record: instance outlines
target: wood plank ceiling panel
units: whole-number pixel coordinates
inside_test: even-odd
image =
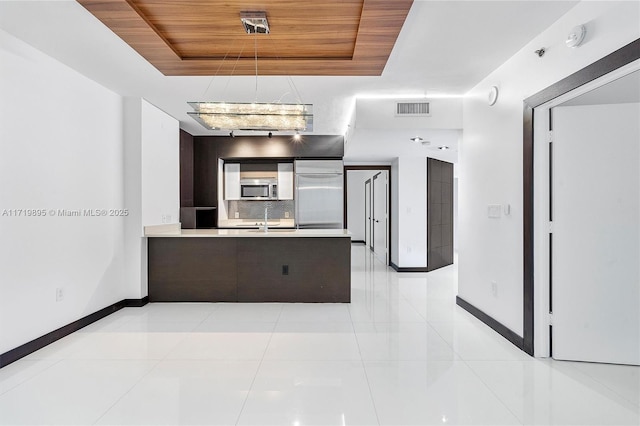
[[[255,74],[254,43],[258,45],[259,75],[381,75],[413,0],[330,0],[321,2],[316,0],[274,0],[266,1],[228,0],[188,1],[154,0],[77,0],[86,8],[165,75],[251,75]],[[271,29],[271,34],[250,35],[244,32],[240,19],[240,11],[266,11]]]

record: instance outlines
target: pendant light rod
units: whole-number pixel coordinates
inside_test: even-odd
[[[228,130],[232,136],[234,130],[244,130],[267,131],[272,135],[272,131],[295,131],[298,136],[300,131],[313,131],[313,104],[302,104],[301,96],[291,77],[286,78],[299,103],[295,104],[269,103],[258,103],[258,69],[257,34],[269,34],[270,31],[265,12],[241,12],[241,20],[247,33],[254,35],[255,99],[253,103],[227,102],[187,102],[195,110],[187,114],[197,121],[204,127],[211,130]],[[231,75],[234,72],[244,49],[244,42],[235,63]],[[231,77],[230,75],[224,90],[225,93]]]
[[[258,31],[254,32],[254,47],[255,67],[255,93],[254,102],[257,102],[258,96],[258,66],[257,45],[257,32]]]

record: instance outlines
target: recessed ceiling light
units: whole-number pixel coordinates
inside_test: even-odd
[[[438,149],[443,150],[448,150],[451,148],[448,146],[442,145],[444,146],[439,146]]]
[[[414,136],[416,137],[410,138],[410,140],[416,143],[422,142],[423,140],[424,139],[418,136]]]

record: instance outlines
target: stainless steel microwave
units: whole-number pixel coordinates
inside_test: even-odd
[[[240,198],[246,200],[264,200],[277,199],[277,180],[270,178],[256,178],[252,179],[240,179]]]

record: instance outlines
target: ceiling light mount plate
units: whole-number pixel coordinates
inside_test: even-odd
[[[240,18],[243,26],[247,34],[269,34],[270,32],[269,24],[267,18],[266,12],[262,11],[241,11],[240,14]]]

